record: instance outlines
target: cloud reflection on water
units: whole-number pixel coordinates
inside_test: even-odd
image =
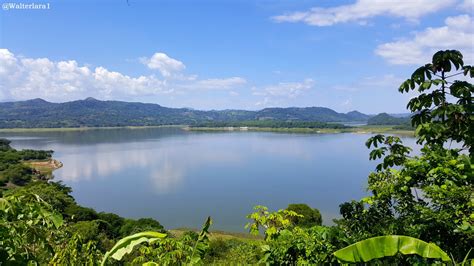
[[[138,175],[132,178],[148,178],[156,193],[165,194],[179,188],[185,178],[193,178],[188,174],[192,171],[197,171],[202,164],[237,163],[242,160],[241,155],[219,145],[214,149],[206,148],[203,142],[186,139],[181,139],[173,143],[145,142],[122,144],[118,150],[116,144],[96,144],[92,146],[74,147],[67,149],[62,148],[62,154],[59,159],[64,163],[64,167],[55,172],[56,178],[69,182],[91,181],[97,178],[114,178],[114,174],[131,169]]]

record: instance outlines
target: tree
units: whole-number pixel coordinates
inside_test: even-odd
[[[9,166],[6,170],[4,170],[1,174],[1,175],[12,183],[18,185],[24,185],[31,181],[33,172],[31,168],[25,165],[21,164],[17,164]]]
[[[412,117],[412,125],[417,127],[418,142],[430,145],[442,145],[451,140],[459,142],[472,154],[474,150],[473,144],[474,140],[474,112],[473,99],[474,85],[466,81],[457,80],[451,81],[454,77],[462,75],[468,78],[474,78],[474,68],[471,66],[464,65],[462,54],[458,51],[454,50],[447,50],[435,53],[432,59],[432,62],[420,67],[414,71],[410,78],[401,84],[399,91],[403,93],[411,91],[418,91],[419,95],[410,100],[407,107],[410,111],[414,113]]]
[[[261,227],[264,231],[265,237],[266,240],[274,238],[279,235],[280,231],[293,226],[292,220],[296,217],[303,217],[303,216],[293,211],[289,210],[279,210],[275,212],[269,212],[267,207],[259,205],[254,207],[255,212],[246,216],[253,221],[249,223],[244,227],[249,229],[250,233],[257,235],[260,233]]]
[[[82,237],[76,234],[72,236],[68,242],[61,245],[55,246],[55,252],[54,256],[49,263],[49,265],[98,265],[98,263],[102,257],[102,255],[96,246],[95,242],[91,241],[84,241]]]
[[[6,139],[0,138],[0,151],[10,150],[11,148],[10,144],[11,142],[10,140]]]
[[[125,221],[125,219],[124,218],[112,213],[108,213],[100,212],[102,213],[98,213],[98,219],[102,220],[104,222],[108,225],[107,235],[112,238],[115,238],[120,236],[120,230],[123,225]]]
[[[66,207],[64,211],[65,216],[70,220],[77,221],[89,221],[98,219],[98,215],[97,215],[96,211],[91,208],[83,207],[76,204],[71,204]]]
[[[268,239],[262,247],[264,254],[261,261],[262,262],[272,265],[319,265],[328,264],[334,261],[332,254],[337,248],[334,244],[335,243],[334,238],[339,236],[333,228],[322,226],[315,226],[310,228],[304,228],[296,227],[282,230],[279,234],[271,239]]]
[[[70,194],[72,190],[60,182],[32,182],[25,186],[13,189],[6,192],[5,195],[20,195],[26,193],[33,193],[39,196],[43,200],[47,203],[51,205],[54,210],[64,213],[64,211],[68,206],[76,204],[74,198]]]
[[[292,217],[291,219],[294,225],[302,227],[307,227],[318,226],[322,224],[322,218],[320,213],[318,209],[314,209],[310,207],[306,204],[289,204],[287,208],[288,211],[293,211],[303,216],[304,217]]]
[[[144,231],[153,231],[164,232],[164,228],[158,221],[151,218],[141,218],[137,220],[127,219],[125,220],[119,231],[121,236],[125,236],[136,233]]]
[[[383,234],[394,234],[412,236],[428,242],[433,242],[460,260],[474,244],[474,185],[473,142],[474,132],[472,95],[474,88],[468,81],[448,80],[463,74],[467,80],[474,76],[472,67],[464,65],[461,52],[448,50],[437,52],[433,57],[432,62],[417,69],[400,87],[400,92],[417,91],[419,95],[411,99],[407,106],[413,113],[411,124],[416,127],[417,142],[423,145],[420,156],[410,156],[410,149],[404,145],[399,137],[378,135],[368,139],[366,146],[373,149],[370,154],[371,160],[382,159],[381,163],[376,167],[376,171],[369,175],[368,187],[372,195],[363,199],[360,203],[344,204],[341,209],[344,219],[337,222],[353,241]],[[367,227],[362,231],[355,226],[356,222]],[[462,148],[451,148],[453,140]]]

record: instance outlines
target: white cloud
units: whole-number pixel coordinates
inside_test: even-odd
[[[10,72],[10,71],[15,70],[15,64],[16,66],[18,59],[14,56],[15,55],[6,49],[0,49],[0,75],[12,74]]]
[[[412,38],[407,38],[392,42],[386,43],[379,45],[375,51],[376,54],[383,57],[391,64],[423,64],[429,62],[432,54],[441,49],[455,49],[459,50],[464,54],[466,62],[471,63],[474,58],[474,22],[471,16],[467,15],[461,15],[453,17],[449,17],[445,19],[445,26],[434,28],[430,27],[420,32],[416,32]]]
[[[166,194],[180,186],[183,181],[184,177],[184,169],[176,165],[172,162],[168,160],[164,160],[161,166],[152,172],[150,178],[153,185],[155,189],[153,190],[158,194]]]
[[[213,78],[215,79],[210,79],[200,80],[196,82],[195,86],[202,89],[228,89],[246,84],[247,81],[243,78],[239,77],[233,77],[229,78],[219,79]]]
[[[93,75],[95,85],[107,95],[110,95],[118,90],[127,95],[150,95],[164,93],[170,93],[174,90],[168,86],[167,86],[166,82],[158,79],[153,76],[141,76],[134,78],[128,76],[117,72],[110,71],[102,67],[97,67]]]
[[[3,82],[0,85],[0,91],[2,91],[3,98],[12,99],[29,99],[37,97],[60,101],[81,98],[89,96],[108,98],[115,96],[131,95],[135,95],[139,94],[144,95],[169,92],[169,88],[166,88],[164,82],[155,78],[154,76],[142,76],[135,78],[116,72],[110,71],[103,67],[96,67],[94,70],[86,66],[80,66],[75,60],[54,62],[46,58],[24,58],[18,57],[6,49],[0,49],[0,78]]]
[[[0,49],[0,100],[20,100],[36,98],[42,98],[53,101],[61,101],[74,100],[91,96],[103,99],[115,99],[132,98],[142,96],[173,94],[182,94],[190,90],[198,90],[233,89],[246,83],[246,80],[240,77],[200,79],[195,75],[184,76],[184,75],[171,77],[164,74],[164,78],[160,79],[152,75],[134,77],[99,66],[94,68],[80,64],[74,60],[64,61],[53,61],[47,58],[26,58],[15,55],[7,49]],[[177,70],[181,67],[167,67],[167,74]]]
[[[426,14],[433,13],[454,3],[456,0],[405,0],[401,1],[397,0],[357,0],[355,3],[351,4],[327,8],[314,7],[307,11],[294,12],[272,17],[275,22],[301,22],[315,26],[330,26],[339,23],[356,22],[363,25],[367,23],[366,20],[373,17],[384,15],[399,17],[414,21]]]
[[[294,98],[300,95],[305,91],[313,87],[315,82],[311,79],[306,79],[302,82],[281,82],[275,85],[271,85],[267,86],[262,89],[258,89],[254,88],[253,95],[260,96],[266,96],[283,97]]]
[[[261,107],[270,106],[285,105],[288,101],[296,98],[313,87],[314,85],[314,80],[308,78],[301,82],[281,82],[277,84],[273,85],[269,85],[262,88],[252,88],[253,94],[255,96],[263,96],[262,100],[257,101],[255,105]]]
[[[405,79],[399,77],[392,74],[388,74],[381,76],[373,76],[365,77],[359,80],[357,80],[351,83],[345,84],[338,84],[331,87],[332,89],[340,91],[349,92],[371,91],[382,90],[396,90]]]
[[[340,107],[341,105],[341,109],[346,110],[344,111],[351,110],[353,107],[352,100],[350,97],[349,99],[345,99],[342,103],[341,101]]]
[[[466,10],[471,12],[471,15],[474,11],[474,1],[472,0],[464,0],[464,2],[459,5],[459,9],[465,10],[466,12]]]
[[[148,58],[142,58],[141,60],[148,68],[157,70],[165,77],[169,77],[175,73],[179,72],[185,69],[185,65],[180,61],[170,57],[164,53],[156,52],[152,57]]]

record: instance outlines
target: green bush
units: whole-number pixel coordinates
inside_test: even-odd
[[[125,219],[124,218],[112,213],[107,213],[101,212],[97,214],[98,218],[107,224],[107,228],[106,232],[109,237],[114,238],[120,237],[120,230],[124,223],[125,223]]]
[[[205,264],[256,264],[259,260],[261,253],[260,242],[254,241],[244,241],[237,239],[227,239],[218,238],[210,241],[209,248],[204,261]]]
[[[17,195],[23,193],[33,193],[39,196],[43,200],[52,206],[56,210],[63,213],[65,209],[69,206],[76,204],[73,197],[69,195],[72,189],[64,185],[60,182],[32,182],[23,187],[19,187],[6,193],[8,195]]]
[[[164,232],[164,227],[157,221],[151,218],[140,218],[142,219],[134,220],[130,219],[126,219],[123,224],[119,231],[121,237],[126,236],[136,233],[144,231],[155,231]]]
[[[333,238],[336,236],[331,228],[320,226],[316,226],[311,228],[304,228],[294,227],[296,228],[282,230],[278,236],[268,241],[266,246],[264,246],[265,253],[263,257],[264,262],[275,265],[316,264],[322,264],[336,261],[331,254],[338,248],[332,244]]]
[[[11,142],[10,140],[2,138],[0,138],[0,151],[4,151],[12,149],[11,148],[10,144]]]
[[[26,149],[17,152],[23,161],[24,160],[43,160],[51,158],[53,151],[37,150]]]
[[[73,224],[68,228],[72,234],[72,235],[76,234],[80,236],[85,241],[97,240],[98,236],[100,232],[100,222],[95,220],[93,221],[80,221],[74,224]]]
[[[297,213],[304,216],[300,217],[296,216],[291,218],[292,222],[297,226],[302,227],[307,227],[318,226],[322,224],[322,217],[318,209],[314,209],[310,207],[306,204],[289,204],[287,208],[287,210],[296,212]]]
[[[21,164],[15,164],[17,165],[12,165],[7,168],[6,170],[2,171],[1,175],[2,175],[4,180],[8,180],[14,184],[17,185],[24,185],[31,181],[33,172],[31,168]]]
[[[90,208],[80,206],[76,204],[72,204],[67,207],[64,212],[65,216],[69,219],[75,221],[90,221],[98,219],[98,215],[95,210],[94,210]]]

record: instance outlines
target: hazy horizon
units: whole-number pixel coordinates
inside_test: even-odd
[[[269,107],[297,107],[320,106],[343,112],[357,110],[363,113],[404,113],[409,94],[400,94],[396,89],[417,67],[428,62],[433,52],[443,49],[457,49],[463,53],[467,64],[472,64],[474,56],[474,33],[473,6],[471,0],[407,1],[387,1],[375,4],[362,0],[340,1],[202,1],[198,3],[189,1],[134,1],[68,2],[51,0],[45,8],[29,9],[6,5],[0,13],[0,102],[41,98],[51,102],[61,102],[92,97],[102,100],[113,100],[154,103],[173,108],[190,108],[202,110],[219,110],[228,109],[257,110]]]
[[[74,99],[66,101],[59,102],[55,101],[49,101],[42,98],[36,98],[21,100],[0,100],[0,103],[18,102],[25,101],[38,100],[42,100],[51,103],[59,104],[64,103],[76,101],[82,101],[90,99],[101,101],[114,101],[132,103],[154,104],[162,107],[171,108],[182,109],[182,108],[186,109],[190,109],[202,111],[221,111],[230,110],[253,111],[257,111],[262,110],[266,108],[283,108],[281,109],[288,108],[328,108],[339,113],[343,113],[358,112],[369,115],[376,115],[376,113],[363,113],[356,109],[348,111],[342,111],[324,106],[290,106],[284,107],[274,106],[270,106],[262,108],[252,109],[240,109],[236,108],[224,109],[201,109],[183,106],[181,107],[171,107],[163,105],[159,103],[149,102],[133,101],[111,100],[106,100],[100,99],[93,97],[88,97],[81,99]],[[411,113],[407,110],[406,112],[392,113],[388,114],[406,114]],[[387,113],[386,111],[381,113]]]

